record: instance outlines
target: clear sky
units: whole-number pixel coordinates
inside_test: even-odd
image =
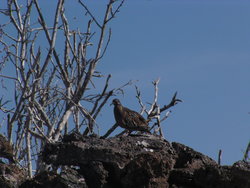
[[[144,102],[152,102],[153,94],[153,87],[151,82],[160,77],[159,92],[159,101],[161,105],[168,104],[174,92],[178,90],[178,97],[184,101],[172,109],[171,117],[163,123],[164,134],[167,140],[182,143],[217,160],[218,149],[223,149],[222,158],[222,164],[230,164],[243,158],[243,153],[250,139],[250,26],[250,0],[127,0],[115,20],[111,23],[112,31],[112,39],[105,57],[99,65],[98,70],[105,74],[112,74],[110,88],[119,86],[130,80],[139,80],[135,83],[140,87]],[[118,96],[122,103],[129,108],[139,111],[140,108],[136,99],[134,85],[126,88],[125,96]],[[101,133],[105,132],[114,124],[113,111],[112,107],[107,106],[98,120],[98,124],[102,126]],[[75,27],[81,27],[82,8],[68,0],[69,10],[73,9],[75,11],[65,11],[74,24]],[[97,17],[101,16],[105,7],[104,1],[91,1],[90,8]],[[39,1],[45,10],[50,16],[52,0]],[[76,15],[77,19],[73,19]]]
[[[217,160],[218,150],[223,149],[222,164],[231,164],[236,161],[242,159],[244,151],[250,138],[250,96],[250,1],[231,1],[225,0],[207,1],[193,1],[189,0],[179,1],[158,0],[154,1],[130,1],[126,2],[119,15],[112,25],[113,31],[113,36],[110,47],[103,64],[102,70],[112,73],[114,85],[130,79],[139,80],[136,84],[140,87],[144,101],[152,102],[153,93],[152,80],[160,78],[159,101],[162,105],[168,103],[174,92],[178,90],[178,96],[184,101],[172,109],[172,115],[163,124],[165,137],[169,140],[185,144]],[[139,110],[139,106],[135,97],[135,89],[130,87],[124,97],[120,98],[124,105]],[[113,116],[111,111],[108,117]]]

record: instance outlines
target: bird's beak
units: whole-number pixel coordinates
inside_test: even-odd
[[[113,101],[110,105],[110,106],[114,104]]]

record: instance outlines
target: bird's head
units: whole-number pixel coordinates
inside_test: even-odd
[[[114,99],[110,105],[115,105],[113,106],[121,105],[120,101],[118,100],[120,99]]]

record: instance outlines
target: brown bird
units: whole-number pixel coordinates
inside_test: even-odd
[[[127,108],[123,106],[122,105],[118,99],[114,99],[112,102],[112,103],[114,106],[114,116],[117,124],[123,128],[124,128],[130,131],[130,132],[135,131],[141,131],[150,133],[147,121],[143,118],[143,116],[138,113]]]

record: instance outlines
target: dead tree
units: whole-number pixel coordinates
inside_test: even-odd
[[[0,27],[0,50],[1,55],[0,70],[0,78],[5,81],[12,84],[9,88],[13,87],[13,97],[7,96],[2,97],[0,101],[0,109],[6,117],[7,137],[10,142],[14,145],[15,158],[19,161],[21,165],[28,168],[29,176],[32,176],[34,170],[40,167],[39,153],[41,149],[46,142],[55,142],[65,133],[72,130],[79,131],[84,129],[84,135],[93,133],[96,123],[96,119],[100,113],[103,107],[111,96],[118,93],[122,88],[109,89],[109,83],[111,75],[105,76],[97,71],[97,66],[101,61],[109,44],[112,32],[108,25],[115,17],[123,4],[124,0],[120,1],[110,0],[107,3],[106,10],[101,21],[92,13],[84,2],[80,0],[72,3],[76,3],[83,8],[81,9],[88,19],[85,23],[85,28],[72,29],[72,25],[68,20],[65,11],[66,8],[64,0],[58,0],[55,9],[54,15],[48,21],[39,4],[41,2],[37,0],[25,0],[27,2],[15,0],[6,0],[5,7],[0,10],[1,17],[5,17],[6,23],[2,23]],[[93,78],[106,79],[105,83],[101,92],[95,92],[95,83]],[[32,166],[34,160],[37,161],[37,167]],[[98,41],[96,45],[92,43],[94,38]],[[92,31],[93,26],[98,31]],[[95,55],[90,57],[90,52]],[[74,122],[70,126],[69,121]]]

